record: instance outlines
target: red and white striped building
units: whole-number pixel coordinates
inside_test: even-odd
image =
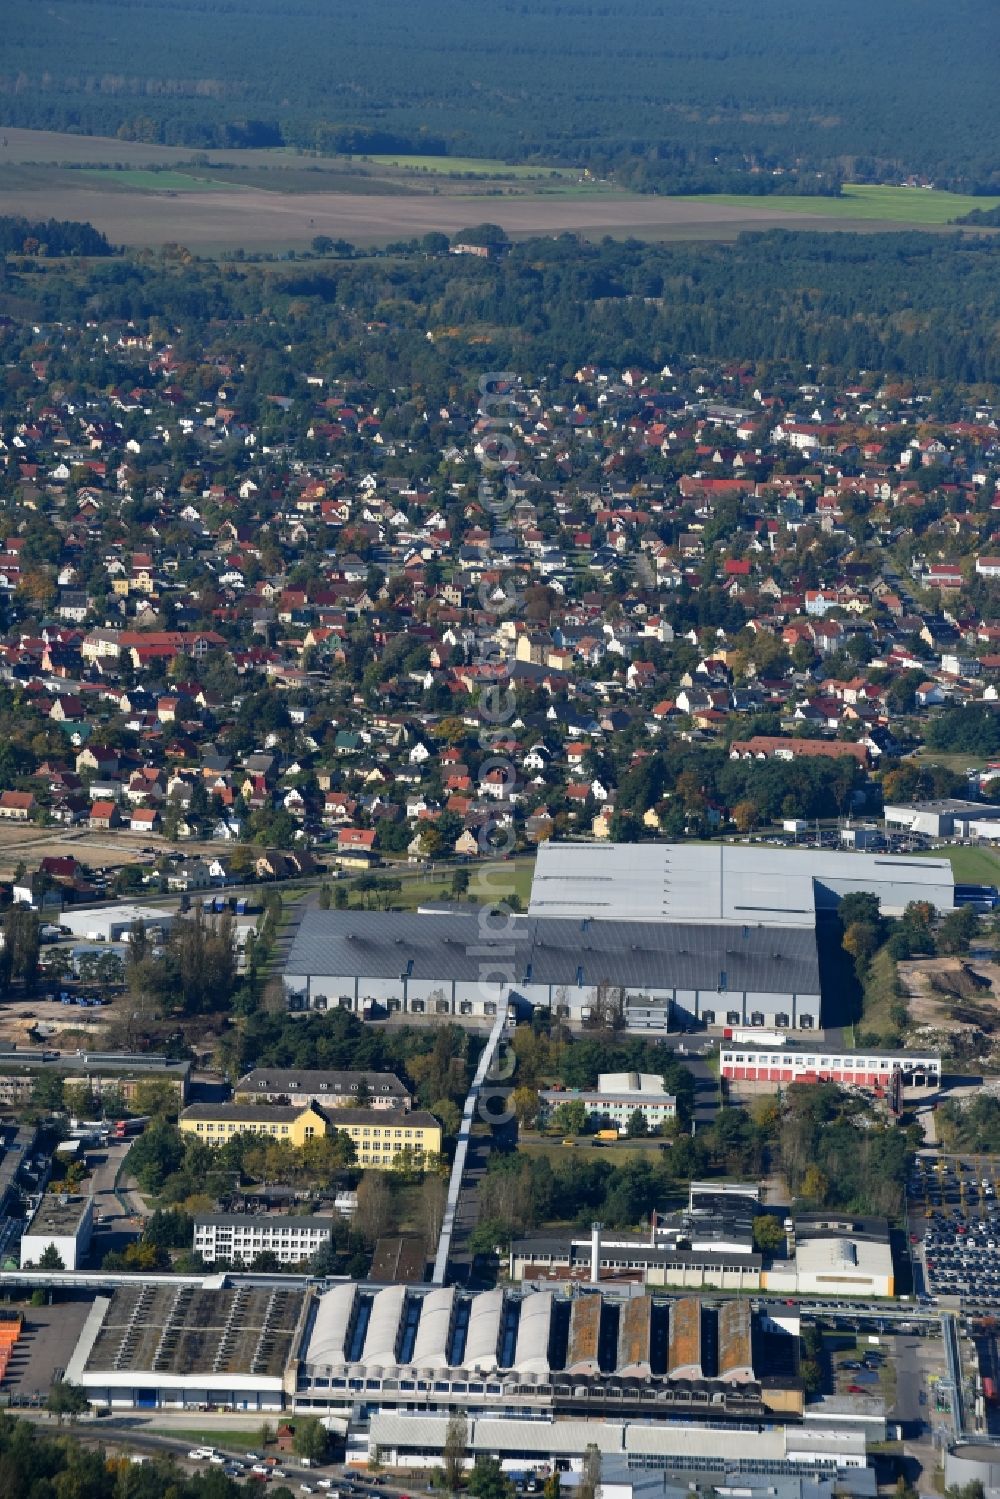
[[[897,1073],[903,1086],[932,1089],[941,1086],[941,1055],[927,1052],[882,1052],[869,1050],[853,1052],[841,1049],[823,1050],[817,1047],[755,1047],[733,1043],[723,1043],[720,1055],[721,1077],[729,1081],[771,1085],[775,1088],[793,1083],[830,1081],[843,1085],[881,1091],[888,1088]]]

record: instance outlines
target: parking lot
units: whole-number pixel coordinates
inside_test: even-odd
[[[23,1336],[15,1346],[0,1395],[5,1402],[43,1403],[54,1380],[62,1377],[81,1333],[92,1304],[90,1298],[67,1298],[58,1303],[40,1308],[26,1307]]]
[[[977,1156],[951,1156],[937,1158],[917,1157],[907,1189],[912,1249],[922,1257],[927,1288],[932,1295],[961,1297],[966,1303],[1000,1307],[1000,1164],[994,1158]]]

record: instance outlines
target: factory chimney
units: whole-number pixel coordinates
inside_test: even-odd
[[[602,1223],[595,1221],[591,1227],[591,1256],[590,1283],[595,1285],[600,1283],[601,1237]]]

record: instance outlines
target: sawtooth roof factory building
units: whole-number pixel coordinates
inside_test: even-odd
[[[760,845],[544,843],[539,849],[527,914],[500,919],[475,910],[396,913],[308,910],[297,932],[284,972],[286,999],[292,1010],[344,1007],[371,1019],[393,1012],[480,1019],[503,1011],[542,1007],[572,1025],[586,1024],[611,989],[624,1004],[628,1030],[655,1033],[686,1025],[807,1031],[819,1029],[821,1000],[815,924],[846,894],[865,890],[877,895],[885,913],[901,912],[911,900],[926,900],[943,911],[954,907],[954,879],[948,861],[815,850],[794,851]]]

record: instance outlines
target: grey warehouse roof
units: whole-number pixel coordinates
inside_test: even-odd
[[[493,935],[498,969],[510,958],[518,983],[541,985],[595,985],[605,981],[631,988],[729,989],[735,992],[820,994],[818,959],[813,925],[781,927],[700,922],[622,921],[515,916],[507,927]],[[354,976],[387,979],[406,977],[416,980],[476,982],[489,977],[491,939],[489,929],[481,929],[478,911],[457,915],[308,910],[303,918],[284,969],[289,978]]]
[[[954,876],[947,860],[811,849],[793,850],[764,845],[573,843],[546,842],[539,847],[530,896],[529,914],[554,917],[587,915],[607,919],[757,923],[786,926],[812,926],[819,896],[827,906],[849,889],[878,892],[888,908],[902,908],[910,900],[927,899],[943,910],[953,907]]]

